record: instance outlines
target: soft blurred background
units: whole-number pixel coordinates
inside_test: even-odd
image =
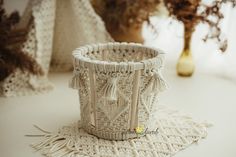
[[[193,34],[191,45],[191,49],[193,56],[194,62],[196,69],[196,73],[201,73],[201,72],[213,74],[222,77],[235,80],[236,78],[236,64],[235,60],[236,56],[236,24],[235,20],[236,16],[236,9],[232,8],[232,4],[222,4],[221,11],[224,16],[220,23],[220,27],[222,31],[223,36],[228,40],[228,47],[224,53],[221,53],[218,48],[217,43],[211,40],[204,42],[203,41],[204,36],[209,32],[209,28],[204,24],[200,23],[200,24],[196,26],[196,30]],[[163,50],[167,53],[166,58],[166,67],[173,69],[175,69],[176,64],[179,57],[182,51],[184,45],[184,41],[183,24],[180,22],[168,16],[168,12],[163,3],[158,9],[157,17],[151,17],[150,20],[151,24],[157,29],[154,35],[151,27],[144,22],[144,26],[142,30],[143,38],[145,39],[144,44],[152,46],[159,48]],[[22,15],[28,1],[29,0],[6,0],[4,5],[8,13],[17,10]],[[209,4],[215,0],[201,0],[203,1],[200,3]]]

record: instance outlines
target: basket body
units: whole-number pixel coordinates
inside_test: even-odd
[[[113,140],[121,140],[138,137],[145,134],[144,130],[148,129],[148,125],[151,115],[157,104],[157,97],[159,92],[165,89],[166,84],[162,77],[160,72],[163,62],[162,63],[163,54],[158,50],[152,49],[138,44],[130,43],[108,43],[104,44],[88,45],[75,50],[73,54],[74,58],[74,76],[70,83],[71,87],[79,90],[80,105],[81,111],[81,119],[83,124],[83,128],[88,132],[101,138]]]

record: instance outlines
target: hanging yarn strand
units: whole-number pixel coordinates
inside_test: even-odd
[[[107,79],[107,81],[101,90],[101,93],[103,93],[103,95],[106,99],[111,100],[117,100],[117,84],[116,86],[117,82],[117,77],[111,77]]]
[[[73,77],[71,79],[69,83],[69,87],[73,89],[78,89],[80,87],[80,83],[79,72],[77,69],[76,71],[74,71]]]
[[[153,73],[153,77],[152,90],[150,91],[154,92],[159,91],[157,92],[161,92],[168,88],[168,85],[164,79],[160,71],[159,70],[155,70],[154,75]]]
[[[144,64],[144,75],[148,77],[152,77],[151,78],[148,82],[146,86],[146,87],[143,92],[147,94],[151,93],[155,93],[164,91],[164,90],[168,89],[168,85],[164,78],[163,77],[161,73],[161,68],[157,68],[157,66],[156,64],[149,61],[145,63]]]

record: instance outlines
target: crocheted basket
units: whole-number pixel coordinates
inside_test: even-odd
[[[166,88],[166,83],[163,78],[160,71],[163,63],[163,53],[159,50],[143,46],[139,44],[131,43],[109,43],[105,44],[99,44],[89,45],[76,49],[73,54],[74,58],[74,75],[69,85],[74,89],[78,89],[79,93],[81,113],[81,117],[83,128],[89,133],[105,139],[117,140],[121,140],[138,137],[145,134],[144,130],[148,129],[148,124],[153,111],[156,107],[158,93]]]

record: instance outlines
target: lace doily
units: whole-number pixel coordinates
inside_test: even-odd
[[[177,111],[169,109],[163,106],[161,106],[156,112],[156,119],[153,123],[153,128],[158,131],[151,131],[144,136],[139,138],[122,141],[113,141],[101,139],[87,133],[81,128],[80,122],[67,126],[62,127],[56,132],[49,132],[39,129],[44,133],[42,141],[36,144],[30,145],[35,149],[41,152],[43,155],[53,157],[122,157],[162,157],[171,156],[195,142],[207,136],[206,127],[207,129],[208,124],[204,123],[199,123],[195,121],[190,117],[182,114]]]

